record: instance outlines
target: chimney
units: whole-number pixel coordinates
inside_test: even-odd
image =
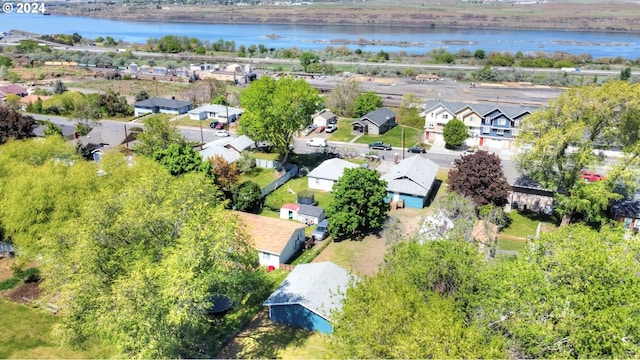
[[[396,164],[397,166],[399,157],[398,153],[395,153],[393,157],[393,162],[395,166]]]

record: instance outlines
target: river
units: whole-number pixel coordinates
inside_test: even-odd
[[[572,54],[589,54],[594,58],[619,56],[634,60],[640,57],[640,33],[562,31],[554,30],[534,30],[426,28],[358,25],[288,25],[266,24],[228,24],[141,22],[52,15],[48,16],[37,14],[0,14],[0,32],[14,29],[43,34],[61,33],[66,34],[77,33],[86,38],[110,36],[117,40],[133,43],[146,43],[148,38],[159,38],[166,35],[186,36],[214,42],[218,40],[233,41],[238,45],[262,44],[269,48],[286,48],[295,47],[306,50],[321,50],[330,45],[336,47],[344,44],[330,42],[339,39],[347,40],[346,46],[354,50],[359,48],[365,51],[378,52],[382,50],[392,53],[402,51],[408,54],[423,54],[442,47],[452,54],[463,48],[473,52],[478,48],[485,51],[535,52],[542,51],[549,54],[560,51]],[[361,39],[386,42],[406,42],[409,46],[381,45],[361,45],[353,43]]]

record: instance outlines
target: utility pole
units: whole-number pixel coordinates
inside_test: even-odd
[[[200,129],[201,139],[201,145],[204,144],[203,136],[202,121],[204,120],[199,120]]]

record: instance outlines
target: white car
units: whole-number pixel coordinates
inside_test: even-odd
[[[222,137],[226,137],[230,136],[230,133],[227,131],[225,130],[215,131],[215,136]]]
[[[322,138],[312,138],[307,141],[307,146],[322,147],[327,147],[328,145],[328,143],[326,139]]]

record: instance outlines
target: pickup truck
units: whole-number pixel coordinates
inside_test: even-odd
[[[380,141],[375,141],[377,142],[371,143],[368,145],[369,149],[387,150],[391,150],[392,149],[391,145],[384,143]]]

